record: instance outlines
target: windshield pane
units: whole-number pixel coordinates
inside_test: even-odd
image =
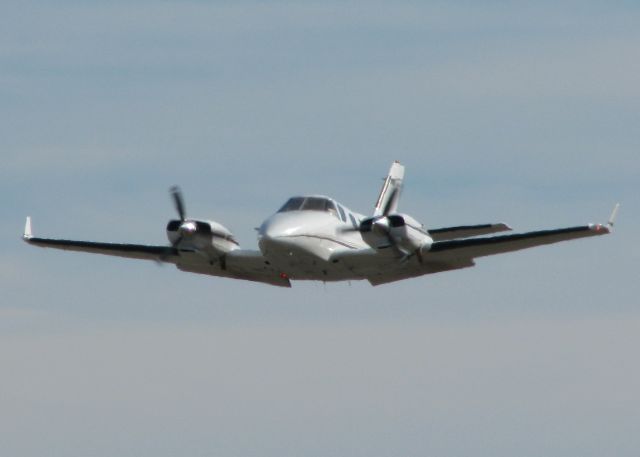
[[[319,211],[328,212],[337,217],[338,217],[336,208],[334,204],[331,200],[325,198],[317,197],[307,197],[301,209],[304,210]]]
[[[301,207],[305,199],[302,197],[294,197],[290,199],[289,199],[278,212],[282,212],[293,211],[301,209]]]
[[[303,210],[328,212],[338,218],[338,211],[332,201],[328,199],[320,197],[292,197],[277,212],[285,212]]]
[[[335,206],[333,202],[329,200],[326,200],[326,209],[324,209],[336,217],[338,217]]]
[[[325,211],[326,209],[327,200],[322,198],[310,197],[305,200],[303,207],[302,205],[302,210],[306,210]]]

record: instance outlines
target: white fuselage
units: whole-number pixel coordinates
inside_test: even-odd
[[[320,197],[331,201],[338,210],[334,211],[325,211],[298,209],[277,212],[266,220],[259,228],[258,239],[259,248],[268,261],[290,279],[307,279],[333,281],[349,279],[361,279],[362,274],[337,259],[345,252],[367,251],[390,248],[389,236],[376,233],[363,234],[358,229],[358,225],[364,216],[356,213],[326,197]],[[427,233],[407,225],[407,231],[415,238],[429,238]]]
[[[331,263],[331,257],[338,251],[368,248],[357,231],[343,233],[339,233],[339,228],[348,228],[346,224],[327,213],[303,210],[276,214],[267,219],[260,228],[258,241],[259,247],[265,258],[282,272],[292,279],[316,279],[337,280],[349,278],[350,271],[337,268],[337,264]]]

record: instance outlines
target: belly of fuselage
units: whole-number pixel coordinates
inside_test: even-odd
[[[352,272],[344,267],[342,263],[331,260],[332,253],[344,247],[338,243],[327,239],[304,239],[307,237],[292,237],[287,239],[277,240],[261,240],[259,244],[261,251],[270,264],[274,266],[292,280],[310,280],[335,281],[353,279],[361,279]]]
[[[336,254],[344,250],[353,250],[359,247],[356,241],[358,235],[351,233],[344,233],[340,230],[346,225],[336,216],[326,212],[313,211],[278,212],[266,220],[259,229],[258,244],[262,253],[270,264],[291,279],[302,279],[328,281],[333,281],[349,279],[359,279],[339,261],[334,261]]]

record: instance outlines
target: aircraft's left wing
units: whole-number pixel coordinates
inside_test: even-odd
[[[530,232],[518,234],[479,238],[462,239],[434,242],[424,259],[470,259],[520,250],[543,245],[551,244],[563,241],[608,234],[611,232],[620,205],[616,204],[606,225],[600,224],[593,224],[564,228]]]
[[[429,234],[434,241],[441,241],[464,238],[486,235],[506,231],[512,231],[511,227],[503,223],[497,223],[493,224],[486,224],[448,227],[433,229],[428,229]]]
[[[591,224],[587,225],[565,228],[491,237],[454,240],[434,242],[425,258],[426,262],[433,258],[465,258],[469,259],[498,254],[580,238],[603,235],[611,232],[609,226],[598,224]]]
[[[361,261],[350,266],[361,271],[363,275],[374,285],[378,285],[412,277],[475,266],[474,258],[499,254],[576,239],[610,234],[618,208],[617,204],[607,224],[591,224],[580,226],[490,237],[462,239],[455,239],[444,241],[435,241],[431,246],[430,250],[424,253],[421,260],[416,258],[400,260],[390,252],[365,255],[360,255]],[[358,256],[351,256],[345,263],[357,261]]]
[[[510,235],[434,242],[430,250],[422,256],[422,263],[416,260],[403,263],[391,260],[381,270],[367,272],[366,277],[372,285],[378,285],[413,277],[458,269],[471,267],[475,265],[474,258],[510,252],[533,247],[586,237],[602,235],[610,233],[609,227],[604,225],[588,225],[583,226]]]

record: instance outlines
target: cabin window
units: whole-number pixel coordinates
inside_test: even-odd
[[[344,222],[346,222],[346,216],[344,210],[341,205],[338,204],[337,207],[340,215],[340,219]]]
[[[358,226],[358,225],[355,218],[354,218],[353,214],[350,213],[349,216],[351,222],[354,227],[354,228]]]

